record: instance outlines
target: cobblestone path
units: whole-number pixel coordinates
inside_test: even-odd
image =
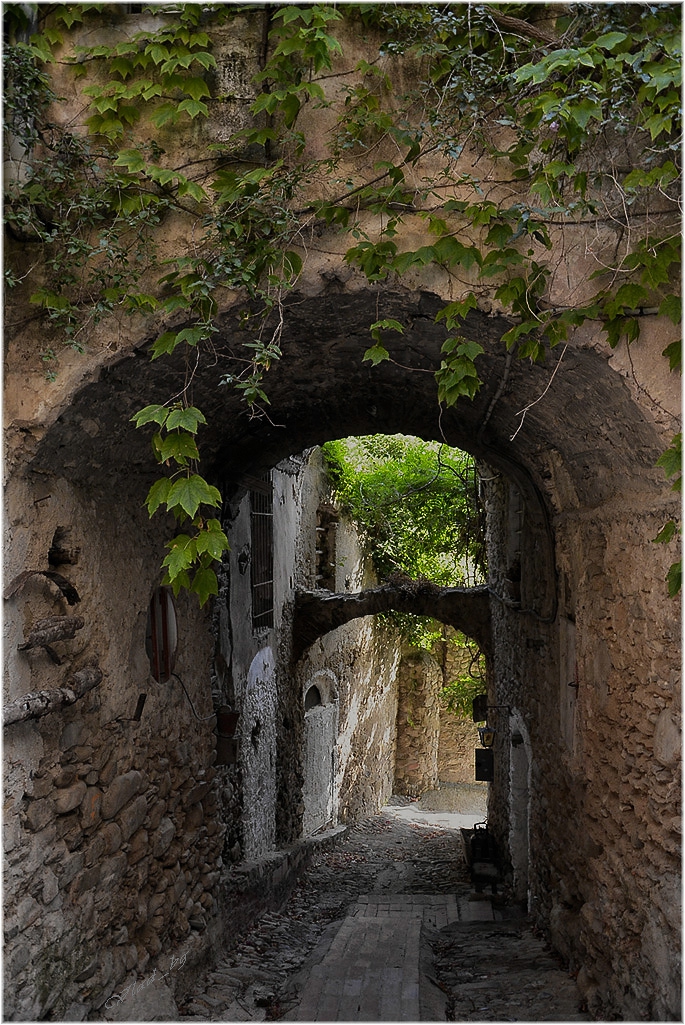
[[[232,1021],[591,1021],[579,1009],[579,998],[573,981],[515,910],[472,895],[459,832],[444,825],[450,816],[433,816],[438,826],[404,819],[407,802],[401,800],[353,829],[335,849],[316,853],[306,874],[280,912],[267,913],[198,984],[194,993],[180,1009],[179,1020]]]

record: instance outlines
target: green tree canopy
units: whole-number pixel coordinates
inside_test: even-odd
[[[478,478],[474,460],[467,454],[446,445],[400,435],[375,435],[328,442],[323,447],[327,471],[339,501],[360,527],[375,569],[381,580],[387,580],[395,574],[405,575],[415,580],[426,579],[443,586],[469,586],[483,581],[485,557],[482,517],[478,496]]]

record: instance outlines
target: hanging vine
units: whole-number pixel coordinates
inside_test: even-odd
[[[180,163],[167,141],[210,119],[217,99],[213,31],[240,10],[229,4],[178,5],[141,5],[141,17],[107,4],[5,5],[5,112],[11,173],[6,177],[7,287],[24,288],[53,330],[42,354],[49,379],[57,373],[60,343],[79,350],[97,323],[111,314],[154,315],[162,327],[151,349],[153,360],[181,350],[199,359],[211,341],[219,309],[246,299],[244,354],[224,380],[241,392],[253,415],[267,415],[269,368],[281,358],[282,315],[270,321],[302,271],[307,233],[315,222],[350,237],[345,259],[373,282],[420,276],[425,267],[440,269],[456,296],[438,315],[448,331],[436,377],[439,400],[449,406],[478,392],[480,346],[463,335],[461,325],[469,310],[494,301],[510,318],[502,343],[519,357],[540,361],[586,319],[600,321],[610,346],[635,343],[646,309],[680,322],[680,9],[678,5],[440,5],[349,4],[342,9],[316,4],[267,9],[269,36],[261,68],[254,78],[253,124]],[[217,589],[212,564],[228,543],[214,515],[220,494],[200,475],[197,439],[205,416],[191,403],[190,371],[184,388],[164,406],[148,406],[132,418],[137,428],[153,428],[153,451],[165,473],[149,490],[147,509],[174,512],[181,532],[169,543],[165,580],[176,590],[190,586],[204,603]],[[554,247],[571,231],[615,231],[615,252],[589,242],[588,255],[596,261],[594,295],[562,301],[554,286]],[[362,60],[330,90],[343,50],[336,29],[347,22],[383,40],[373,60]],[[337,118],[324,156],[314,156],[301,122],[302,111],[333,105]],[[365,359],[374,365],[392,357],[392,336],[403,328],[380,314],[372,325]],[[186,219],[194,243],[159,267],[161,234],[172,218]],[[89,108],[66,119],[52,88],[71,72]],[[422,221],[432,241],[415,249],[402,249],[405,230]],[[109,42],[84,47],[82,28],[116,26]],[[408,62],[416,74],[417,88],[402,93],[393,73]],[[675,334],[663,351],[672,369],[680,371],[680,344]],[[657,539],[668,544],[678,532],[673,523]],[[674,476],[673,457],[665,455],[664,470]]]

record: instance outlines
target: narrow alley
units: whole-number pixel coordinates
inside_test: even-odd
[[[214,968],[205,975],[180,1010],[180,1021],[588,1021],[574,982],[540,937],[534,935],[522,911],[503,895],[476,894],[471,884],[459,827],[473,825],[481,816],[477,788],[467,786],[428,794],[416,802],[396,796],[378,815],[365,820],[340,839],[323,840],[304,876],[281,911],[267,913]]]

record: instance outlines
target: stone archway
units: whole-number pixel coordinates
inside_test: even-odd
[[[236,394],[218,384],[245,341],[235,309],[224,312],[214,350],[201,358],[193,377],[193,399],[210,421],[199,436],[204,471],[230,496],[239,492],[245,474],[256,475],[285,457],[328,439],[353,434],[402,432],[464,448],[491,468],[487,491],[491,572],[488,591],[492,621],[492,702],[518,708],[528,727],[530,748],[528,887],[540,922],[553,928],[562,906],[578,957],[590,966],[588,988],[631,974],[637,988],[664,974],[663,948],[676,953],[679,925],[665,896],[655,905],[651,878],[674,879],[678,852],[669,810],[675,784],[671,767],[657,778],[649,770],[661,715],[677,716],[678,681],[672,653],[680,631],[663,584],[670,554],[651,543],[675,505],[661,470],[654,466],[672,426],[631,377],[630,360],[605,348],[599,328],[578,330],[548,391],[552,368],[510,361],[499,340],[508,323],[476,310],[465,319],[464,334],[484,346],[478,363],[484,386],[474,400],[440,411],[433,377],[446,331],[434,319],[443,301],[434,293],[363,287],[341,293],[293,294],[287,299],[282,347],[286,357],[268,376],[269,415],[250,419]],[[8,516],[20,540],[9,576],[31,567],[48,548],[57,526],[55,503],[68,512],[82,550],[78,591],[88,595],[91,636],[102,638],[103,668],[118,680],[132,645],[133,623],[149,600],[149,586],[164,554],[167,526],[149,521],[142,500],[157,475],[146,432],[133,430],[128,419],[140,406],[174,396],[184,368],[179,358],[150,364],[145,341],[79,390],[40,442],[26,443],[33,453],[8,486]],[[211,624],[205,613],[185,602],[181,624],[184,681],[207,695]],[[508,781],[518,754],[502,734],[496,743],[491,822],[501,840],[513,835]],[[374,368],[362,362],[371,321],[389,317],[404,325],[389,362]],[[642,359],[653,370],[654,394],[664,397],[669,387],[657,380],[663,342],[654,321],[644,320]],[[561,672],[560,619],[573,624],[576,680]],[[134,706],[139,682],[130,678],[125,694],[107,689],[101,721],[116,720],[123,697]],[[636,929],[649,926],[650,943],[643,949],[619,926],[630,903]],[[278,755],[290,766],[299,758],[300,731],[292,729]],[[11,661],[23,628],[18,610],[9,620]],[[572,681],[572,713],[560,727],[560,679],[567,704]],[[300,708],[301,695],[293,692],[283,699]],[[644,801],[644,778],[650,779],[650,801]],[[149,716],[164,715],[148,700]],[[189,755],[179,744],[178,764]],[[28,531],[25,510],[35,510]],[[614,857],[601,856],[610,844]]]

